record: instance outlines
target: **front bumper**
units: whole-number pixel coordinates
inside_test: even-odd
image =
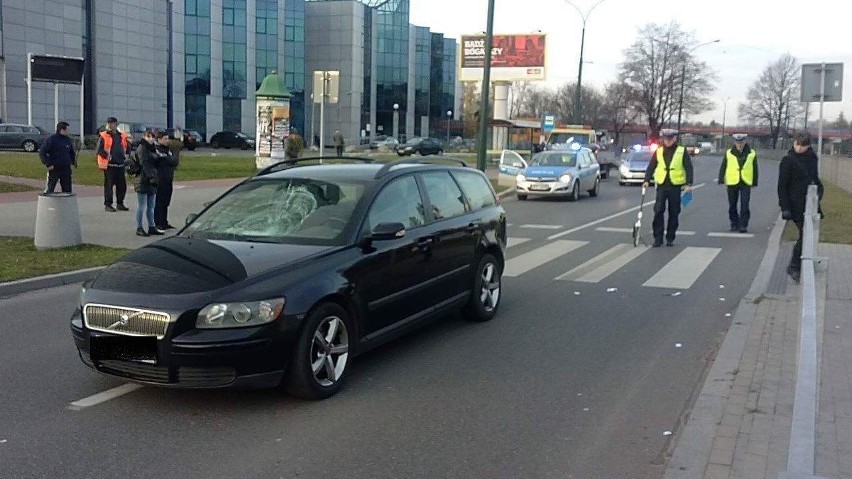
[[[517,192],[523,194],[531,196],[571,196],[573,184],[556,181],[550,182],[516,181],[516,186]]]
[[[157,359],[155,363],[149,362],[108,359],[93,361],[90,352],[92,337],[113,335],[88,329],[84,324],[81,313],[77,310],[71,321],[72,336],[83,363],[101,373],[144,384],[178,388],[257,388],[277,386],[281,381],[295,341],[295,335],[276,329],[273,325],[287,319],[282,317],[276,322],[266,326],[221,330],[191,330],[173,336],[171,331],[161,340],[157,340]]]
[[[644,182],[645,178],[645,171],[634,171],[625,173],[624,171],[619,170],[619,183],[629,183],[640,184]]]

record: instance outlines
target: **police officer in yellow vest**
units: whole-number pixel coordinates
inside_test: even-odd
[[[681,208],[681,191],[690,191],[693,180],[693,166],[689,155],[684,147],[677,144],[678,131],[671,129],[663,129],[660,133],[664,146],[658,148],[653,155],[646,171],[644,186],[648,187],[652,179],[656,186],[656,198],[653,223],[654,247],[660,247],[663,242],[664,232],[667,246],[673,246],[679,224],[678,219]],[[664,231],[664,214],[668,204],[668,222]]]
[[[735,141],[735,147],[727,150],[723,158],[719,173],[718,184],[727,186],[729,207],[730,231],[744,233],[748,232],[748,225],[750,217],[750,210],[749,206],[751,193],[751,188],[758,186],[758,166],[756,158],[756,153],[746,142],[747,134],[737,133],[732,135]],[[738,201],[740,205],[739,212],[737,206]]]

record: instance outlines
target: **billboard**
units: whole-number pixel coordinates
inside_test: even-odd
[[[30,54],[31,74],[32,81],[50,82],[55,83],[81,84],[83,74],[84,60],[81,58]]]
[[[513,81],[546,80],[545,56],[545,34],[534,33],[532,34],[519,34],[493,35],[492,44],[491,81]],[[485,35],[478,34],[461,36],[461,81],[478,81],[482,80],[485,61]]]

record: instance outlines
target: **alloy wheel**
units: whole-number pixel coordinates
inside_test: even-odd
[[[336,316],[328,316],[321,321],[314,333],[310,353],[310,360],[312,372],[317,383],[325,387],[333,385],[340,379],[348,363],[349,347],[349,340],[347,328],[343,320]]]
[[[494,263],[488,262],[482,270],[481,281],[481,288],[480,301],[485,311],[490,312],[496,308],[499,302],[501,288],[500,277],[498,273],[497,267]]]

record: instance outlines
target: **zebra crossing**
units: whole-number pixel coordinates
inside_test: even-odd
[[[687,246],[682,249],[655,272],[647,271],[648,278],[641,287],[685,290],[691,288],[722,251],[722,247],[696,246]],[[586,251],[596,248],[598,244],[588,241],[559,239],[537,246],[522,253],[514,254],[518,246],[531,242],[534,238],[514,237],[509,239],[504,276],[509,278],[522,277],[547,264],[557,261],[571,253]],[[600,283],[640,258],[650,250],[648,246],[635,247],[630,243],[618,243],[597,254],[590,259],[553,278],[555,282]],[[729,236],[717,236],[723,238],[748,238],[754,236],[736,233]],[[698,235],[692,231],[692,236]]]

